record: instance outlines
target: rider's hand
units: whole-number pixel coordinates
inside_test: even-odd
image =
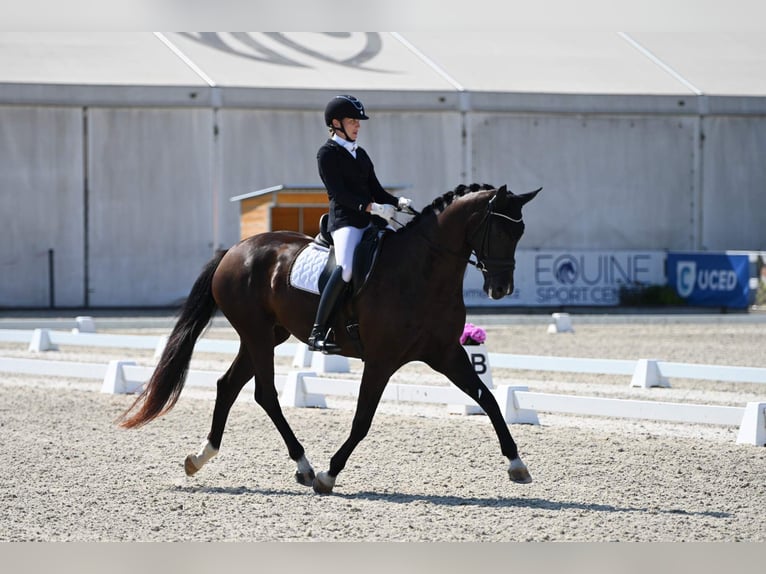
[[[406,208],[410,206],[412,201],[411,199],[403,197],[398,198],[398,209],[401,210]]]
[[[395,207],[391,205],[387,204],[381,204],[373,202],[369,205],[371,206],[370,211],[373,215],[376,215],[386,220],[386,221],[390,221],[394,218],[395,214]]]

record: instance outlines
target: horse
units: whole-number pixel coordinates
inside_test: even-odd
[[[321,494],[330,494],[354,449],[367,435],[387,381],[401,367],[410,361],[421,361],[446,377],[484,409],[497,435],[502,453],[508,460],[507,474],[512,482],[523,484],[533,481],[495,399],[475,371],[459,341],[466,319],[462,287],[467,264],[474,263],[484,276],[483,290],[495,301],[511,293],[514,287],[515,249],[525,229],[521,208],[541,190],[516,195],[504,186],[460,185],[432,201],[399,230],[386,234],[364,287],[348,298],[333,320],[334,334],[344,356],[363,358],[364,368],[349,436],[331,458],[328,470],[315,473],[303,447],[289,425],[280,406],[274,380],[274,348],[292,336],[307,343],[320,296],[291,286],[288,275],[294,259],[313,239],[297,232],[279,231],[256,234],[213,256],[194,282],[152,376],[131,406],[117,419],[123,428],[137,428],[168,412],[176,404],[183,388],[195,343],[219,309],[240,336],[239,352],[226,372],[218,380],[211,429],[199,452],[187,456],[184,462],[186,475],[194,475],[219,451],[226,421],[233,403],[248,380],[255,378],[255,401],[264,409],[283,438],[290,458],[296,463],[295,480]],[[358,324],[357,338],[344,328],[352,317]]]

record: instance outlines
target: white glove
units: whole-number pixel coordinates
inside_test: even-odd
[[[411,199],[403,197],[398,198],[398,209],[401,210],[406,208],[410,206],[412,201]]]
[[[380,204],[373,202],[371,205],[371,213],[380,217],[384,219],[389,222],[394,218],[395,214],[395,207],[391,205],[387,204]]]

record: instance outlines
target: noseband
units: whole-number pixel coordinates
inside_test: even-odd
[[[494,211],[494,207],[495,197],[488,204],[486,212],[478,226],[469,239],[469,245],[476,256],[476,262],[469,258],[468,263],[474,266],[480,271],[489,273],[493,271],[500,272],[508,270],[513,271],[515,268],[515,257],[503,258],[489,258],[490,235],[490,231],[493,221],[492,216],[500,217],[508,220],[514,223],[523,223],[523,218],[515,219],[507,215]],[[474,244],[474,239],[480,234],[480,241],[478,245]]]

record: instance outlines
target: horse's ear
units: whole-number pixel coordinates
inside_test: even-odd
[[[522,194],[518,196],[517,197],[521,200],[521,204],[522,206],[532,200],[542,189],[542,187],[534,191]]]
[[[506,204],[509,196],[505,185],[504,185],[497,189],[496,193],[492,201],[498,210],[499,209]]]

